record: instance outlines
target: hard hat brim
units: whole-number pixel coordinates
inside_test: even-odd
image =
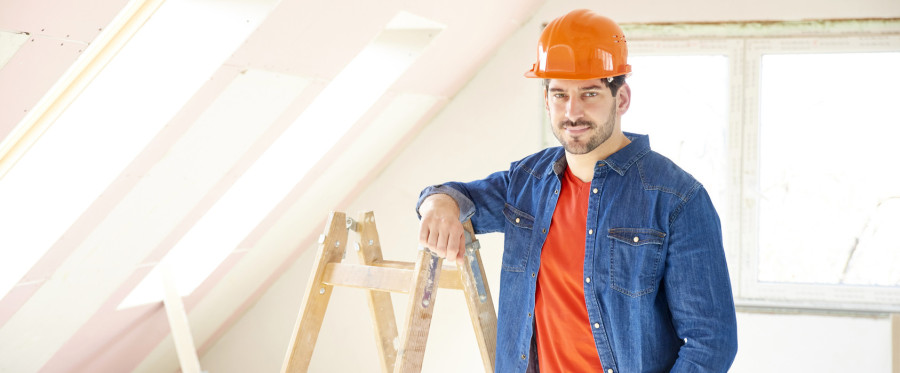
[[[525,72],[523,76],[527,78],[552,79],[579,80],[586,80],[608,78],[623,75],[630,76],[632,72],[631,66],[626,64],[620,71],[612,72],[605,74],[587,74],[577,73],[545,72],[541,72],[534,67],[530,70]]]

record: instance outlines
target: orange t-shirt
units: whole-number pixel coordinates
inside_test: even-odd
[[[542,250],[540,269],[537,281],[535,305],[536,341],[540,372],[544,373],[563,372],[602,372],[602,366],[594,341],[585,302],[583,268],[585,251],[585,234],[590,185],[578,179],[567,169],[563,178],[558,202],[553,215],[549,233]]]

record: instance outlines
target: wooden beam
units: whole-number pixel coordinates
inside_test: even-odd
[[[142,1],[130,1],[123,10],[111,23],[90,45],[73,65],[23,119],[6,138],[0,141],[0,179],[6,174],[106,66],[142,27],[146,22],[166,0],[144,0]]]
[[[160,272],[162,279],[165,295],[163,300],[172,335],[181,369],[182,373],[200,373],[200,365],[189,326],[188,320],[181,296],[177,290],[170,266],[165,260],[159,264]]]

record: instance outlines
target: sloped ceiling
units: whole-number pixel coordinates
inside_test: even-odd
[[[284,136],[319,136],[316,131],[295,128],[305,112],[338,76],[401,13],[407,15],[401,28],[414,29],[441,26],[396,80],[391,80],[345,131],[327,143],[324,151],[295,161],[310,163],[305,172],[284,164],[278,173],[296,177],[252,222],[252,229],[224,250],[224,258],[185,299],[185,307],[197,323],[191,327],[201,355],[311,243],[324,222],[325,213],[349,202],[478,70],[500,43],[530,18],[542,2],[535,0],[470,1],[397,1],[202,0],[62,2],[47,0],[0,0],[0,139],[6,147],[27,144],[21,156],[0,153],[9,169],[0,174],[0,194],[6,181],[28,166],[28,156],[55,143],[72,147],[68,153],[57,154],[53,164],[65,170],[19,195],[17,219],[0,220],[0,236],[27,231],[34,238],[21,247],[0,243],[0,261],[11,263],[31,254],[35,259],[20,268],[10,288],[0,291],[0,371],[130,371],[142,363],[170,332],[161,302],[122,307],[122,303],[155,268]],[[154,3],[159,6],[143,27],[174,6],[200,7],[211,13],[195,19],[194,28],[179,30],[188,46],[152,56],[141,70],[162,80],[196,59],[192,52],[216,43],[225,54],[198,68],[182,79],[197,82],[179,96],[163,89],[140,96],[147,87],[135,85],[120,93],[145,99],[123,100],[132,116],[119,117],[86,148],[64,133],[76,133],[84,122],[67,122],[65,132],[51,121],[42,135],[29,140],[16,134],[29,124],[28,114],[38,109],[60,89],[58,82],[79,67],[79,59],[99,44],[120,14],[138,5]],[[216,31],[205,23],[227,7],[233,16]],[[84,196],[92,196],[68,217],[57,207]],[[139,29],[107,66],[114,66],[141,37]],[[253,250],[262,239],[277,240],[279,249]],[[113,73],[103,69],[83,92],[89,91]],[[349,108],[359,93],[350,90],[343,93]],[[81,193],[93,176],[96,193]],[[107,180],[95,174],[102,165],[108,169]],[[134,134],[146,133],[144,138],[125,143]],[[327,117],[319,126],[334,125]],[[233,45],[222,42],[227,32]],[[374,84],[360,79],[358,87]],[[158,114],[168,106],[172,115]]]

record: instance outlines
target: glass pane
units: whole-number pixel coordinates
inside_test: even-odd
[[[709,192],[720,218],[727,216],[726,205],[728,114],[729,81],[728,58],[723,55],[683,55],[679,56],[635,56],[628,58],[634,73],[627,80],[632,89],[632,101],[629,111],[622,117],[622,131],[649,134],[652,149],[671,159],[701,182]]]
[[[900,286],[900,240],[895,239],[900,225],[900,172],[895,164],[900,158],[900,95],[897,90],[900,85],[900,53],[835,53],[831,54],[775,54],[763,56],[761,63],[760,122],[760,151],[759,280],[774,282],[875,285]]]

